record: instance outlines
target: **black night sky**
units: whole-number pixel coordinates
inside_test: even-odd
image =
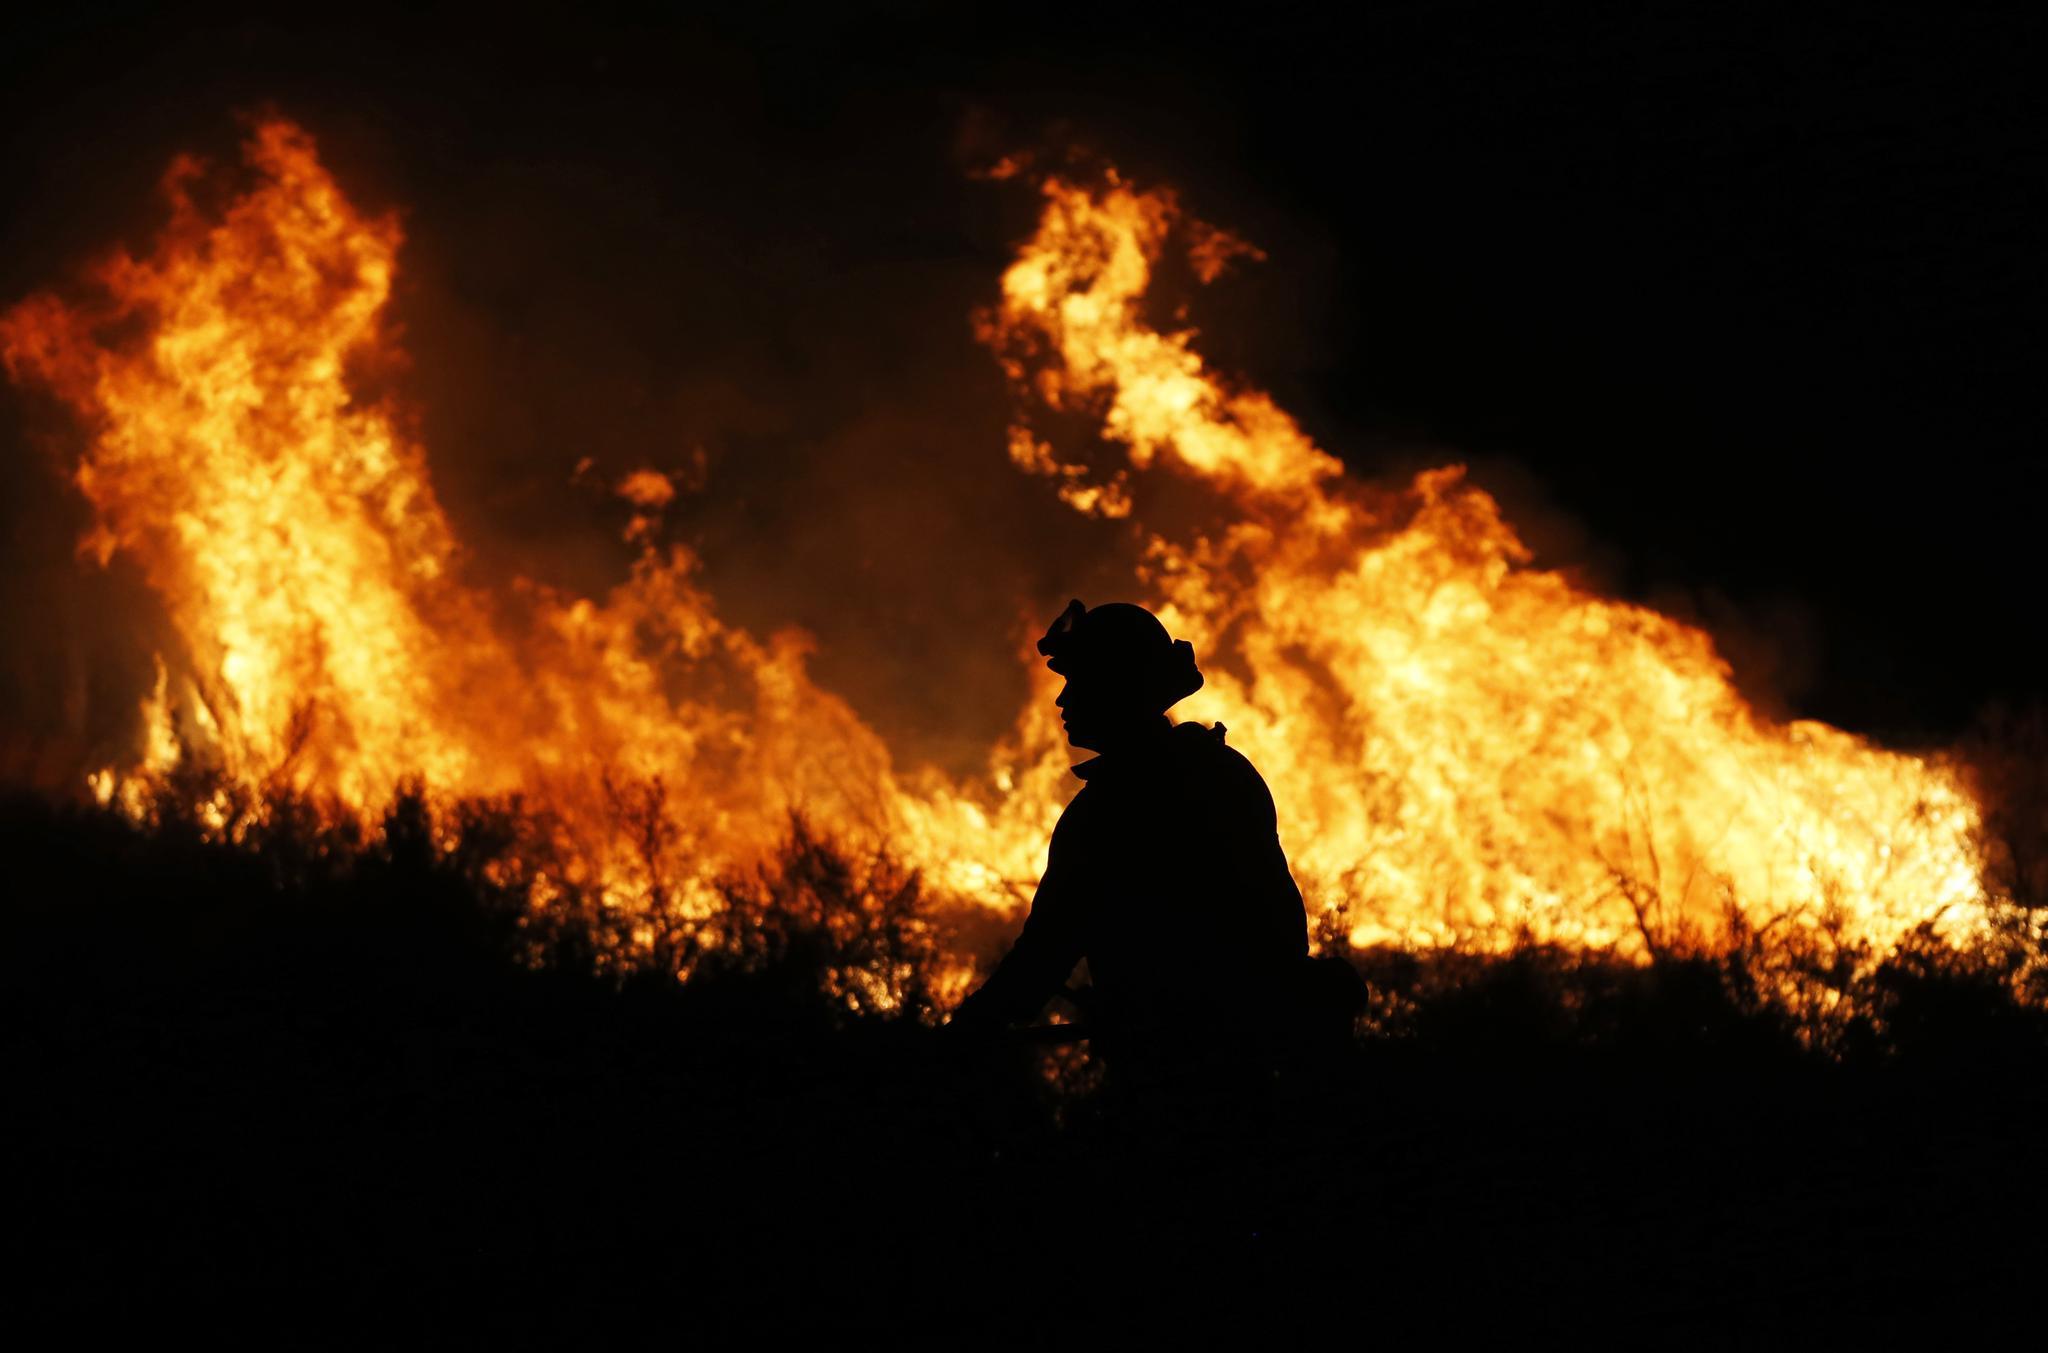
[[[2046,20],[2037,6],[1667,3],[1502,8],[1417,4],[1245,9],[907,6],[808,13],[766,4],[739,20],[439,8],[292,19],[48,10],[5,41],[0,292],[9,303],[149,225],[154,179],[179,149],[232,157],[238,112],[270,105],[305,123],[359,201],[405,212],[407,287],[398,300],[438,484],[482,557],[597,589],[619,561],[560,532],[565,469],[585,454],[611,469],[705,445],[713,466],[702,515],[681,525],[704,552],[720,602],[747,622],[801,621],[822,635],[821,673],[868,711],[907,670],[835,670],[850,628],[890,623],[888,597],[918,595],[945,621],[987,615],[988,670],[1008,669],[1017,614],[1066,594],[1056,567],[1009,577],[1042,541],[1021,481],[956,478],[941,460],[1000,461],[1001,380],[966,324],[1031,218],[1027,197],[970,180],[966,169],[996,148],[1082,144],[1265,248],[1270,258],[1219,286],[1199,318],[1210,355],[1267,387],[1327,445],[1369,476],[1465,457],[1548,561],[1709,625],[1766,703],[1906,741],[1950,736],[1990,699],[2035,697],[2041,551],[2036,490],[2048,277],[2035,198],[2048,158],[2039,76]],[[77,522],[25,432],[35,411],[6,394],[8,638],[32,646]],[[908,520],[933,520],[959,569],[933,584],[931,558],[887,549]],[[853,478],[878,506],[832,519]],[[974,693],[975,658],[946,686]]]

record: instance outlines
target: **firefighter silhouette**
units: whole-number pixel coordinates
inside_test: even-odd
[[[1228,1094],[1259,1074],[1296,1003],[1307,952],[1304,906],[1278,839],[1274,802],[1261,776],[1243,755],[1226,745],[1224,725],[1173,724],[1165,711],[1204,684],[1189,642],[1173,640],[1156,616],[1136,605],[1115,602],[1090,609],[1073,600],[1037,645],[1052,670],[1067,679],[1058,700],[1070,743],[1100,754],[1073,769],[1083,782],[1052,834],[1048,862],[1021,934],[989,979],[957,1009],[954,1025],[984,1031],[1035,1018],[1085,959],[1085,1022],[1114,1082],[1158,1088],[1199,1083]]]

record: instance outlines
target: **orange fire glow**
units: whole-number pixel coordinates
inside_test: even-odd
[[[90,553],[136,559],[177,628],[132,761],[92,776],[97,794],[141,815],[178,767],[202,764],[245,793],[284,788],[367,820],[412,782],[438,802],[514,796],[544,818],[562,879],[634,914],[702,915],[716,880],[771,854],[796,812],[840,840],[885,843],[941,898],[1015,912],[1036,875],[1051,824],[1072,787],[1044,673],[986,775],[964,784],[901,766],[847,704],[808,679],[802,634],[754,636],[721,621],[687,551],[652,543],[675,486],[649,469],[619,480],[641,555],[630,577],[600,601],[521,582],[499,597],[464,580],[462,554],[399,411],[352,395],[352,365],[396,351],[383,322],[401,240],[395,221],[362,217],[340,193],[303,131],[273,120],[248,145],[254,186],[216,215],[196,206],[185,161],[167,177],[173,218],[149,256],[103,263],[88,301],[34,295],[0,318],[0,349],[14,378],[44,385],[75,410],[91,436],[75,480],[98,516]],[[1391,490],[1354,481],[1266,396],[1219,378],[1184,333],[1158,331],[1141,313],[1156,265],[1177,247],[1204,282],[1251,249],[1185,217],[1172,197],[1111,182],[1098,190],[1048,180],[1041,224],[1008,271],[982,329],[1019,393],[1008,455],[1079,511],[1142,520],[1148,490],[1173,479],[1209,498],[1201,526],[1155,531],[1134,592],[1197,646],[1210,683],[1178,716],[1222,720],[1274,785],[1285,845],[1314,910],[1355,942],[1506,944],[1525,936],[1643,950],[1659,937],[1716,935],[1733,909],[1752,924],[1834,925],[1882,947],[1922,920],[1967,930],[1982,914],[1972,802],[1949,770],[1815,723],[1772,724],[1746,706],[1705,634],[1642,608],[1601,599],[1535,567],[1490,498],[1452,467]],[[1120,464],[1052,444],[1032,427],[1043,408],[1094,417]]]

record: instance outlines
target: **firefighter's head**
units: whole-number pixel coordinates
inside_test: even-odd
[[[1077,747],[1100,751],[1128,731],[1151,727],[1171,705],[1200,689],[1203,682],[1189,642],[1173,640],[1159,620],[1143,607],[1127,603],[1110,603],[1088,609],[1077,599],[1057,618],[1037,645],[1052,670],[1067,679],[1058,699],[1069,741]]]

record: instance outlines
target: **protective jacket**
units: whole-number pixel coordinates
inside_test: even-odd
[[[1304,907],[1278,839],[1274,803],[1262,778],[1246,758],[1224,744],[1224,727],[1161,722],[1156,734],[1074,768],[1084,782],[1052,833],[1047,866],[1022,933],[987,983],[964,1003],[956,1019],[1005,1022],[1033,1018],[1084,958],[1095,998],[1087,1018],[1098,1029],[1098,1046],[1156,1046],[1226,1026],[1247,1032],[1281,1016],[1307,951]]]

